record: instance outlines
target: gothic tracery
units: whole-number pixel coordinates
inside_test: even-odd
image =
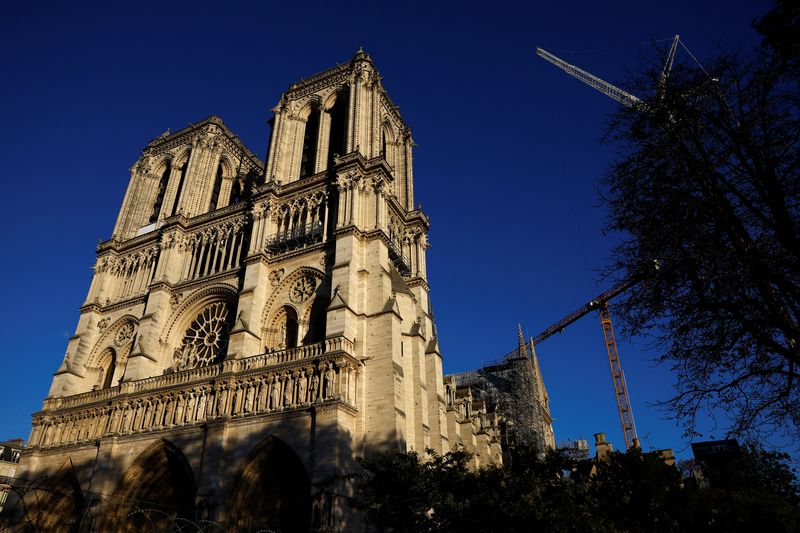
[[[187,329],[180,347],[175,351],[173,366],[176,370],[183,370],[216,363],[223,359],[227,346],[227,342],[229,311],[228,307],[225,303],[217,302],[206,307]]]

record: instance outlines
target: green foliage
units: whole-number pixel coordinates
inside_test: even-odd
[[[748,447],[737,457],[731,460],[704,463],[702,468],[707,486],[699,488],[693,484],[686,487],[687,510],[681,520],[688,529],[700,529],[708,531],[765,531],[776,532],[800,530],[800,487],[794,474],[788,465],[789,457],[784,454]]]
[[[708,486],[699,486],[691,480],[684,482],[675,467],[666,464],[656,454],[643,454],[637,448],[626,453],[614,452],[602,461],[577,464],[552,451],[543,457],[532,448],[519,448],[514,451],[510,465],[469,469],[470,455],[460,451],[439,455],[429,452],[422,461],[417,453],[386,452],[361,461],[363,472],[359,477],[358,508],[363,511],[369,524],[379,531],[433,533],[459,531],[479,532],[585,531],[606,532],[629,531],[667,532],[678,531],[800,531],[800,494],[797,481],[784,455],[748,448],[736,460],[716,465],[704,465]]]

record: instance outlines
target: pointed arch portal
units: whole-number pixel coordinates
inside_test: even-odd
[[[231,530],[254,531],[266,528],[283,532],[304,532],[309,530],[311,512],[310,483],[304,466],[298,457],[290,447],[278,438],[270,436],[260,443],[246,458],[237,474],[226,506],[227,522],[226,527]]]
[[[171,530],[176,520],[193,520],[195,516],[195,504],[196,485],[192,470],[185,456],[175,445],[165,440],[160,440],[141,453],[126,471],[109,501],[109,507],[99,530],[104,531],[129,532]]]

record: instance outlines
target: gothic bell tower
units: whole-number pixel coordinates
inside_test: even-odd
[[[76,328],[41,411],[35,413],[24,465],[29,478],[48,474],[65,480],[65,493],[86,486],[109,497],[91,501],[88,508],[99,531],[139,517],[138,501],[199,514],[230,527],[313,528],[349,531],[361,527],[344,500],[353,492],[346,475],[355,469],[354,458],[382,449],[449,451],[442,365],[430,307],[426,267],[428,216],[414,207],[411,136],[368,54],[359,50],[352,60],[291,85],[276,104],[266,161],[262,163],[216,116],[152,140],[132,168],[129,185],[111,238],[98,246],[93,278]]]

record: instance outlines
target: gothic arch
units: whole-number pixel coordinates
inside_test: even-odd
[[[261,530],[265,528],[285,532],[307,532],[310,525],[311,505],[309,477],[304,465],[295,452],[285,442],[274,436],[269,436],[256,446],[243,462],[234,478],[232,489],[226,501],[226,528],[233,530]]]
[[[282,306],[284,302],[288,302],[288,293],[290,288],[297,280],[306,275],[317,279],[317,287],[325,285],[325,273],[315,268],[306,266],[303,266],[296,269],[284,277],[281,281],[275,288],[266,303],[262,315],[262,324],[266,324],[268,319],[274,314],[278,307]]]
[[[34,489],[25,495],[26,512],[23,520],[32,530],[65,533],[76,531],[80,524],[81,513],[84,508],[83,494],[73,468],[67,459],[51,478],[47,479],[42,488]],[[28,531],[27,527],[22,529]]]
[[[220,284],[202,289],[187,298],[172,314],[168,320],[161,338],[162,339],[161,368],[166,369],[172,367],[174,353],[181,345],[184,336],[187,330],[203,311],[213,304],[220,303],[226,304],[228,308],[228,320],[230,324],[234,321],[238,292],[230,285]]]
[[[183,165],[188,163],[188,160],[191,154],[192,148],[190,145],[183,145],[185,146],[178,147],[174,153],[172,164],[174,169],[180,169]]]
[[[297,102],[297,110],[294,115],[304,120],[307,120],[312,111],[317,111],[322,110],[322,100],[320,96],[316,94],[311,94],[306,98]]]
[[[160,179],[167,166],[171,166],[173,161],[173,155],[169,153],[166,153],[158,160],[157,164],[153,166],[153,175]]]
[[[395,161],[397,133],[387,116],[385,118],[382,124],[381,133],[381,140],[382,144],[381,149],[385,161],[394,169],[396,165]]]
[[[109,347],[102,352],[99,361],[99,374],[96,382],[93,388],[104,389],[113,386],[117,365],[117,353],[113,348]]]
[[[218,164],[222,166],[223,170],[223,179],[232,179],[236,173],[235,166],[231,161],[230,155],[224,151],[220,157]]]
[[[265,305],[261,320],[262,328],[261,337],[267,350],[284,349],[279,347],[282,342],[281,324],[282,312],[287,305],[296,312],[300,328],[298,335],[298,344],[307,342],[309,321],[314,303],[328,290],[324,272],[311,267],[300,267],[285,277],[275,289]]]
[[[126,350],[121,349],[127,347],[128,353],[138,330],[139,322],[137,318],[131,315],[124,315],[116,320],[108,326],[100,338],[95,344],[86,360],[85,367],[89,368],[96,367],[99,363],[100,357],[105,349],[109,347],[114,347],[120,361],[127,356]]]
[[[112,387],[118,383],[125,371],[128,356],[132,350],[138,330],[139,322],[133,315],[124,315],[110,325],[95,344],[86,360],[84,366],[87,371],[85,389],[102,388],[108,381]],[[113,351],[113,373],[109,376],[107,362],[108,349]]]
[[[194,520],[194,506],[197,487],[192,469],[184,455],[176,445],[164,439],[159,439],[142,452],[126,470],[108,502],[106,514],[101,518],[99,530],[121,532],[151,530],[171,530],[176,519]]]
[[[322,103],[321,108],[326,111],[330,111],[336,104],[340,96],[340,88],[336,87],[333,87],[322,93],[319,96]]]

